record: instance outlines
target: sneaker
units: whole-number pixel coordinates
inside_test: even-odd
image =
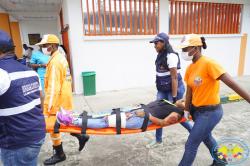
[[[150,148],[148,149],[161,147],[163,146],[163,142],[158,142],[155,140],[153,141],[145,146],[147,147],[145,148]]]
[[[61,111],[57,112],[56,116],[58,123],[68,126],[68,125],[72,124],[73,119],[72,112],[70,111],[65,110],[62,108],[61,107]]]

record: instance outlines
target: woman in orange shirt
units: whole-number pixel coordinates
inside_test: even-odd
[[[192,61],[186,71],[185,77],[184,79],[187,85],[186,99],[185,106],[185,110],[190,112],[194,121],[194,125],[191,131],[187,141],[185,145],[185,151],[182,159],[178,166],[191,166],[194,160],[199,146],[201,142],[204,142],[209,149],[212,156],[216,156],[216,148],[217,144],[216,140],[212,137],[212,131],[222,118],[223,112],[222,107],[220,104],[219,87],[220,87],[219,83],[220,79],[223,82],[241,96],[250,103],[250,95],[239,86],[231,77],[220,65],[210,58],[201,55],[201,48],[206,49],[207,46],[205,42],[205,38],[195,34],[190,34],[183,37],[180,47],[182,50],[182,58],[188,61]],[[212,166],[222,166],[227,164],[227,161],[224,159],[219,159],[215,157]]]

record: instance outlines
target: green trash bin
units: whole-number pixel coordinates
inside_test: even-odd
[[[93,71],[90,71],[86,72],[82,72],[83,82],[83,92],[84,96],[86,96],[95,95],[96,93],[96,86],[95,79],[96,73]]]

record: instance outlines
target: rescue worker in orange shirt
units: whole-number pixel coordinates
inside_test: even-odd
[[[43,40],[35,45],[42,45],[42,52],[46,55],[51,56],[46,68],[45,80],[44,84],[45,88],[44,109],[44,116],[56,115],[57,111],[62,107],[64,109],[71,110],[73,109],[72,86],[72,80],[70,72],[68,63],[65,57],[58,52],[59,41],[58,37],[52,34],[48,34],[43,36]],[[53,148],[55,151],[54,155],[50,158],[44,161],[44,165],[53,165],[66,159],[66,156],[63,150],[62,142],[60,133],[50,133],[51,138],[53,143]],[[88,140],[89,136],[81,134],[70,134],[77,138],[79,142],[79,151],[81,151]]]
[[[193,61],[186,70],[185,76],[185,80],[187,84],[187,88],[185,106],[185,110],[191,113],[194,123],[194,125],[191,131],[187,141],[185,145],[185,150],[181,161],[178,166],[192,166],[193,162],[195,159],[200,143],[203,142],[205,143],[214,159],[214,160],[211,166],[224,166],[228,164],[225,158],[218,158],[217,147],[217,143],[213,136],[212,137],[212,132],[215,127],[220,121],[223,115],[223,110],[220,101],[219,91],[220,87],[220,80],[224,83],[230,88],[232,89],[242,97],[250,104],[250,95],[234,81],[230,75],[224,70],[222,66],[212,59],[208,57],[202,55],[202,48],[206,50],[207,46],[204,38],[196,34],[190,34],[183,37],[180,47],[182,50],[182,58],[187,61]]]

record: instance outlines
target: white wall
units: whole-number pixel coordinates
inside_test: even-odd
[[[96,71],[96,77],[97,91],[115,90],[138,87],[150,86],[154,85],[155,75],[155,69],[154,62],[156,55],[153,45],[147,42],[155,36],[119,36],[99,37],[83,36],[83,26],[80,0],[72,2],[68,0],[63,0],[64,23],[69,25],[69,40],[73,65],[75,89],[75,93],[82,93],[82,82],[81,71]],[[205,36],[207,40],[208,49],[204,51],[204,54],[217,60],[231,75],[236,76],[238,67],[238,62],[240,43],[240,35],[211,35]],[[167,6],[168,1],[161,0],[160,15],[160,31],[168,31],[168,13],[164,7]],[[171,36],[170,41],[173,45],[177,45],[180,41],[182,36]],[[188,62],[183,62],[182,65],[183,67],[182,72],[183,74]]]
[[[207,37],[207,43],[208,47],[205,51],[204,54],[218,61],[226,70],[229,73],[233,76],[237,76],[239,60],[240,46],[240,42],[241,36],[239,35],[231,36],[233,35],[224,35],[224,37],[210,37],[212,38]]]
[[[166,7],[169,6],[169,2],[168,1],[160,0],[160,4],[158,5],[160,5],[159,16],[160,20],[159,21],[160,25],[159,26],[159,32],[168,32],[169,30],[169,19],[166,17],[162,17],[164,16],[168,16],[169,14],[169,8]]]
[[[60,34],[59,36],[58,37],[61,42],[62,40],[62,36],[60,33],[61,31],[60,17],[58,14],[56,22],[57,24],[57,30],[58,34]]]
[[[28,34],[38,33],[41,34],[41,38],[42,36],[42,35],[50,33],[57,35],[59,35],[57,23],[57,20],[44,21],[38,20],[36,21],[21,21],[19,22],[21,33],[22,38],[22,42],[28,45],[29,45]],[[35,48],[37,47],[33,46],[31,46]]]
[[[244,24],[242,26],[242,33],[247,33],[248,37],[247,46],[246,52],[245,67],[244,74],[246,75],[250,75],[250,5],[245,5],[244,8],[243,18]]]

